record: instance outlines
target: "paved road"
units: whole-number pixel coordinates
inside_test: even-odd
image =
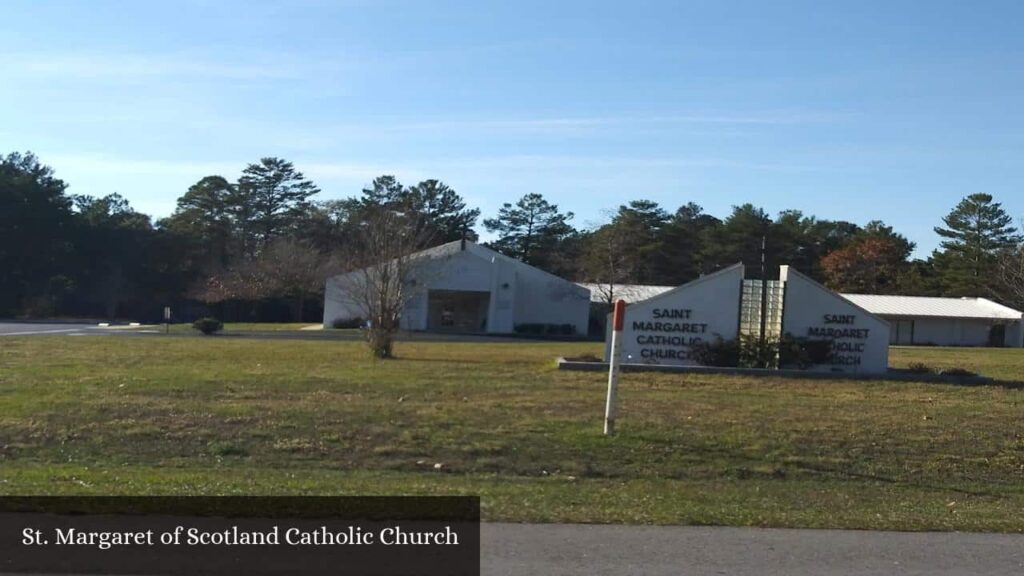
[[[0,336],[39,335],[43,335],[50,334],[55,335],[84,334],[97,329],[96,324],[54,323],[32,323],[10,322],[0,322]]]
[[[588,575],[702,576],[706,575],[809,576],[969,575],[1004,576],[1024,574],[1024,536],[996,534],[872,532],[860,531],[759,529],[750,528],[484,524],[482,528],[482,573],[489,576],[555,574],[567,576]]]
[[[486,576],[535,576],[540,575],[579,576],[748,576],[1018,576],[1024,573],[1024,535],[943,533],[918,533],[702,527],[664,527],[593,525],[482,524],[481,573]]]
[[[0,320],[0,336],[57,335],[70,335],[74,336],[89,335],[142,336],[181,337],[190,338],[201,337],[198,333],[190,330],[173,332],[165,336],[163,325],[100,327],[92,323],[13,322]],[[366,336],[358,330],[230,330],[218,334],[218,338],[305,340],[362,341]],[[493,344],[535,342],[539,340],[500,335],[485,335],[406,332],[399,334],[398,340],[405,341],[446,342],[480,342]]]

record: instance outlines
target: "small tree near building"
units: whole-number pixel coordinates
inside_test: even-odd
[[[339,255],[322,252],[310,243],[291,238],[280,238],[275,240],[254,260],[244,261],[237,265],[209,274],[193,292],[193,296],[207,304],[212,304],[232,300],[258,301],[273,298],[286,299],[291,303],[294,321],[303,322],[305,304],[322,296],[325,279],[341,270]]]
[[[623,297],[622,293],[622,284],[628,284],[636,281],[632,277],[637,256],[625,227],[612,222],[601,226],[586,235],[583,240],[583,247],[579,266],[585,280],[596,284],[601,301],[610,307],[616,299]]]
[[[394,341],[400,326],[401,313],[408,301],[423,290],[428,276],[440,264],[428,256],[418,255],[417,250],[430,243],[431,228],[422,226],[421,215],[403,203],[366,203],[362,210],[360,224],[353,230],[352,239],[342,256],[349,273],[338,277],[341,291],[350,304],[362,311],[367,322],[367,342],[373,356],[382,359],[392,358]]]
[[[1024,310],[1024,245],[1005,250],[999,255],[995,285],[998,298],[1006,304],[1018,310]]]
[[[253,304],[268,297],[271,292],[268,279],[263,275],[263,271],[255,263],[250,261],[228,268],[219,269],[202,278],[189,292],[189,296],[208,305],[231,301],[247,301]],[[251,311],[255,315],[255,306]]]
[[[340,271],[340,257],[336,254],[321,252],[308,242],[291,238],[282,238],[272,242],[268,248],[253,265],[258,276],[263,279],[267,297],[277,297],[289,300],[292,304],[296,321],[303,321],[305,303],[322,297],[325,279]]]

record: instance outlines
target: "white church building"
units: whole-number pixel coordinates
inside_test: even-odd
[[[524,325],[558,326],[561,334],[587,335],[590,304],[590,290],[472,242],[462,240],[441,245],[413,255],[413,259],[430,263],[421,267],[406,290],[408,298],[401,313],[400,325],[403,330],[468,333],[512,334]],[[365,318],[369,315],[351,291],[360,270],[328,278],[326,285],[323,324],[330,329],[336,322]]]
[[[668,294],[686,295],[687,307],[676,307],[705,318],[698,323],[724,338],[735,337],[738,331],[749,331],[750,305],[757,308],[759,300],[752,291],[760,291],[760,281],[745,280],[742,266],[731,267],[681,287],[626,285],[577,284],[463,239],[412,254],[418,271],[405,288],[406,298],[399,320],[403,330],[463,333],[511,334],[522,332],[587,336],[590,321],[592,300],[602,316],[607,301],[621,298],[634,305],[632,315],[663,301]],[[782,266],[779,279],[768,282],[777,305],[768,310],[777,331],[803,335],[818,328],[825,315],[855,318],[871,335],[871,347],[891,345],[995,346],[1024,347],[1024,313],[982,298],[943,298],[833,293],[788,266]],[[361,270],[327,278],[323,322],[325,329],[370,316],[354,293]],[[884,362],[884,352],[865,350],[864,367]]]

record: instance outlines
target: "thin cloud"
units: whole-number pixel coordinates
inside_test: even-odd
[[[496,157],[472,158],[442,162],[434,165],[454,169],[501,169],[524,170],[556,170],[571,169],[601,171],[611,168],[642,169],[673,169],[712,168],[799,173],[826,170],[823,166],[756,162],[723,158],[673,158],[649,157],[512,155]]]
[[[64,170],[82,173],[113,175],[177,176],[188,175],[198,175],[198,177],[214,174],[228,175],[240,172],[246,162],[206,162],[142,160],[102,155],[58,154],[47,154],[43,159],[59,173]]]
[[[58,171],[107,175],[158,176],[193,176],[197,179],[207,175],[218,174],[230,179],[239,174],[252,160],[205,162],[144,160],[102,155],[46,154],[45,162]],[[404,167],[372,164],[294,161],[295,167],[315,182],[338,180],[356,181],[368,183],[374,178],[383,174],[392,174],[408,179],[425,177],[421,171]]]
[[[172,78],[210,79],[236,81],[247,80],[284,80],[341,70],[341,63],[294,61],[279,55],[254,54],[230,58],[191,53],[135,54],[120,54],[105,52],[78,53],[56,52],[57,53],[3,54],[6,75],[32,79],[110,80],[115,81]]]
[[[700,125],[788,125],[833,122],[847,119],[849,115],[840,113],[790,112],[769,112],[758,114],[731,114],[719,113],[676,115],[617,115],[593,117],[506,118],[502,119],[444,119],[424,121],[399,121],[385,122],[372,127],[377,130],[398,131],[444,131],[467,130],[522,131],[554,131],[637,126]],[[366,129],[371,127],[362,125],[351,126],[347,128]]]
[[[382,175],[393,175],[403,181],[426,178],[420,170],[403,167],[381,165],[350,163],[330,163],[311,163],[295,164],[297,168],[314,181],[344,180],[349,181],[355,180],[368,184],[375,178]]]

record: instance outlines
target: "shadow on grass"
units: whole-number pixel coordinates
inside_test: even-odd
[[[443,358],[421,357],[399,356],[394,356],[387,359],[375,359],[380,362],[387,363],[393,362],[398,363],[422,362],[427,363],[452,364],[458,365],[461,364],[470,364],[474,365],[483,364],[487,364],[491,365],[495,364],[494,359],[475,359],[469,358],[465,359],[457,358]]]
[[[993,386],[1011,390],[1024,390],[1024,381],[1000,380],[993,380],[992,382],[986,383],[950,383],[950,385],[968,387],[974,387]]]
[[[727,475],[740,479],[757,478],[784,481],[789,475],[786,470],[790,467],[794,471],[857,480],[866,480],[919,490],[942,491],[978,497],[1005,498],[1006,494],[991,490],[980,490],[960,487],[953,485],[919,481],[863,472],[799,460],[780,463],[747,454],[740,448],[728,448],[721,446],[688,447],[693,454],[699,454],[700,460],[728,462],[738,464],[729,468]],[[612,473],[606,474],[595,471],[593,477],[615,478],[621,475]],[[684,473],[680,475],[671,475],[672,478],[680,479],[691,477]],[[756,470],[743,465],[760,465],[761,470]]]
[[[986,381],[975,381],[967,380],[959,381],[955,380],[939,381],[906,381],[923,384],[930,384],[942,386],[973,388],[996,387],[1012,390],[1024,390],[1024,381],[1010,380],[991,379]]]
[[[824,466],[807,463],[795,463],[794,466],[798,469],[814,473],[840,476],[862,480],[868,480],[900,486],[937,491],[944,491],[973,496],[999,498],[1005,497],[1005,495],[997,492],[967,489],[954,486],[909,481],[875,474],[863,473],[846,470],[841,470]]]

